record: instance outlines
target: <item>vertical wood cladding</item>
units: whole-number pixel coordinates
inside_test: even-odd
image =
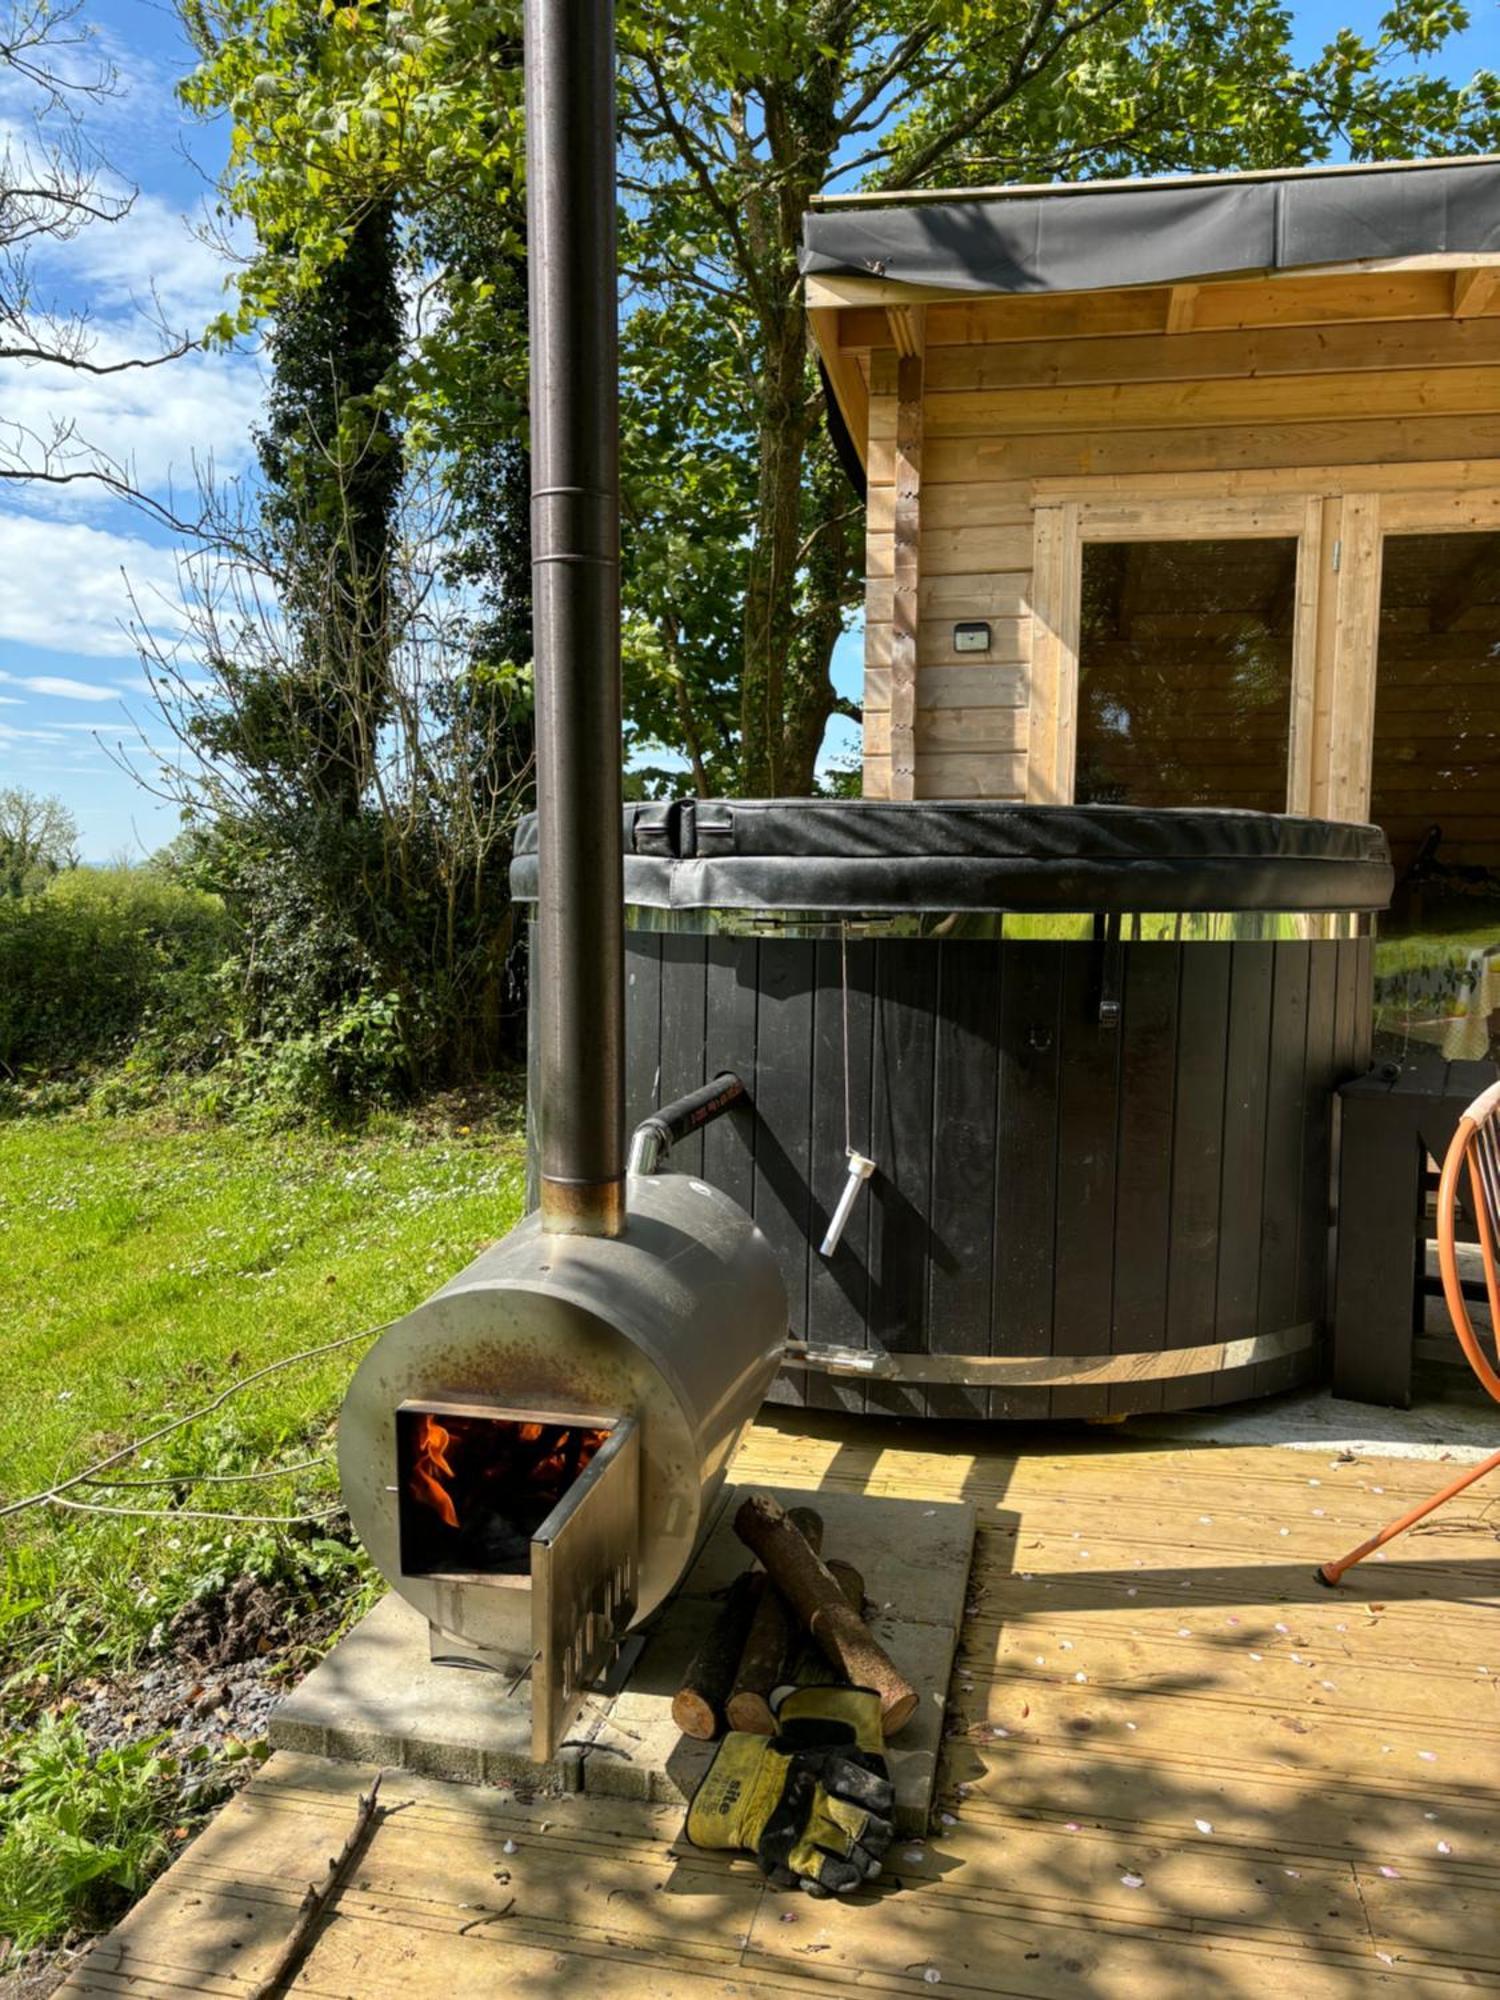
[[[1331,1090],[1367,1061],[1371,983],[1367,942],[1125,943],[1117,1022],[1100,1023],[1102,943],[915,939],[705,939],[637,934],[630,941],[628,1099],[635,1113],[724,1068],[742,1075],[755,1101],[703,1135],[701,1171],[750,1207],[776,1251],[789,1287],[793,1336],[816,1345],[917,1356],[1134,1355],[1321,1326],[1326,1308]],[[786,1370],[774,1395],[820,1408],[962,1418],[1102,1415],[1197,1406],[1292,1385],[1318,1366],[1312,1336],[1306,1350],[1282,1360],[1164,1381],[1053,1388],[983,1382],[923,1385]],[[878,1161],[834,1258],[817,1251],[845,1177],[845,1138]]]

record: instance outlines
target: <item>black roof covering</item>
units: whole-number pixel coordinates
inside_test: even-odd
[[[1237,810],[1019,805],[997,802],[903,802],[804,799],[684,800],[628,804],[624,821],[624,891],[626,903],[673,909],[1124,911],[1364,911],[1387,907],[1393,880],[1385,837],[1377,827]],[[518,825],[511,875],[512,894],[521,903],[536,900],[537,823],[531,814]]]
[[[965,292],[1026,293],[1091,290],[1419,255],[1500,252],[1500,159],[1472,159],[1284,174],[1056,188],[818,210],[805,217],[800,265],[805,275],[858,276]]]

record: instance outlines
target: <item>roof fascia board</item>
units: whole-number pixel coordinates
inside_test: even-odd
[[[939,288],[884,279],[811,275],[805,281],[809,311],[834,311],[849,307],[950,303],[969,304],[988,298],[1020,300],[1169,290],[1190,282],[1194,287],[1247,284],[1438,270],[1466,271],[1500,268],[1500,253],[1455,252],[1294,267],[1239,269],[1204,274],[1189,281],[1150,280],[1135,286],[1084,287],[1067,293],[1061,290],[1014,291],[1002,287],[986,290]]]

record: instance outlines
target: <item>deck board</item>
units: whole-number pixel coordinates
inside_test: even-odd
[[[981,1533],[958,1660],[941,1792],[950,1822],[896,1851],[883,1892],[846,1907],[771,1894],[748,1862],[698,1854],[681,1844],[679,1812],[597,1799],[531,1800],[392,1773],[383,1792],[391,1806],[296,1983],[296,1994],[414,1999],[498,1992],[659,2000],[915,1992],[935,1970],[944,1990],[1036,2000],[1158,2000],[1199,1987],[1215,1996],[1356,2000],[1389,1987],[1415,1999],[1500,1989],[1500,1492],[1480,1488],[1332,1594],[1313,1583],[1312,1567],[1442,1480],[1443,1467],[1283,1449],[1138,1443],[1116,1428],[1087,1434],[882,1425],[800,1415],[757,1427],[735,1465],[735,1477],[978,1503]],[[304,1885],[342,1839],[367,1772],[281,1753],[198,1840],[64,1990],[70,1996],[243,1996],[285,1935]]]

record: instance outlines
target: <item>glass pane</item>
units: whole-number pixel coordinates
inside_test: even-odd
[[[1297,560],[1297,539],[1236,540],[1085,544],[1083,560],[1076,797],[1080,803],[1155,806],[1231,806],[1285,811]]]
[[[1377,1025],[1384,1035],[1436,1044],[1453,1060],[1490,1054],[1500,1006],[1500,534],[1456,534],[1386,537],[1382,569],[1372,783],[1371,817],[1387,831],[1397,872],[1397,892],[1377,948]]]

